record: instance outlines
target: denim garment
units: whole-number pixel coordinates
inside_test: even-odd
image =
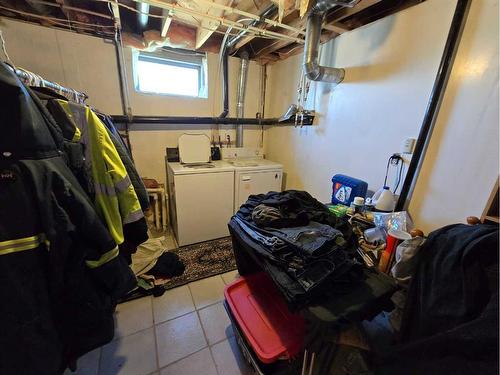
[[[312,255],[320,249],[326,244],[329,244],[339,236],[342,236],[342,232],[328,225],[310,221],[308,225],[304,226],[284,228],[266,228],[266,231],[287,242],[299,248],[307,254]]]

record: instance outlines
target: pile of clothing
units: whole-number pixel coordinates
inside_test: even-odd
[[[124,297],[122,301],[126,301],[138,298],[147,295],[161,296],[166,290],[164,286],[168,283],[171,278],[182,275],[185,270],[185,266],[177,253],[168,251],[167,239],[163,236],[156,238],[151,238],[144,243],[138,246],[137,250],[132,256],[131,268],[138,279],[138,288],[133,291]]]
[[[498,374],[499,368],[498,350],[499,328],[498,262],[499,232],[498,225],[474,225],[455,224],[441,228],[431,233],[418,252],[406,298],[399,340],[396,344],[379,350],[377,373],[386,375],[395,374]]]
[[[350,289],[353,284],[364,279],[363,268],[358,258],[355,241],[350,224],[330,213],[326,206],[319,202],[306,192],[290,190],[283,192],[271,192],[267,194],[252,195],[231,220],[230,226],[231,232],[240,231],[257,246],[250,246],[252,251],[256,251],[273,265],[286,273],[293,283],[297,284],[301,290],[291,291],[298,286],[282,290],[292,304],[297,305],[326,293],[341,293]]]
[[[123,143],[99,118],[91,108],[54,97],[46,90],[36,94],[22,83],[9,66],[0,62],[0,90],[2,129],[0,140],[0,291],[3,301],[0,305],[0,346],[0,374],[60,374],[81,355],[112,340],[114,333],[114,313],[116,301],[136,286],[136,279],[127,262],[136,247],[148,238],[143,211],[148,205],[147,196]]]

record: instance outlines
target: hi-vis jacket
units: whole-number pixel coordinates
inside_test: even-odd
[[[111,340],[113,336],[113,313],[116,300],[135,286],[135,278],[123,258],[118,255],[117,245],[96,212],[91,202],[68,167],[63,152],[61,131],[40,102],[19,80],[6,64],[0,63],[0,295],[0,374],[52,375],[61,373],[69,361]]]
[[[147,239],[147,231],[141,206],[126,169],[113,143],[105,126],[98,117],[89,107],[74,103],[58,100],[58,104],[64,109],[75,126],[73,140],[85,144],[85,164],[88,174],[92,178],[90,195],[94,197],[95,204],[99,214],[105,221],[110,232],[117,243],[121,245],[124,241],[124,226],[140,221],[144,222],[136,232],[143,231],[140,241],[135,241],[137,245]]]

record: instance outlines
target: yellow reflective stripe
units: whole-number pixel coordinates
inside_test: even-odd
[[[96,268],[110,261],[116,257],[119,253],[118,247],[115,247],[115,248],[105,253],[97,260],[88,260],[86,261],[86,265],[90,268]]]
[[[11,245],[24,243],[29,242],[35,240],[39,238],[39,234],[35,236],[25,237],[23,238],[11,240],[4,241],[0,241],[0,247]]]
[[[26,237],[17,239],[4,241],[0,241],[0,255],[4,255],[16,252],[28,250],[36,248],[43,242],[46,240],[44,234],[34,236]]]
[[[72,139],[72,142],[78,142],[80,140],[81,136],[81,132],[78,127],[75,127],[75,131],[74,135]],[[69,116],[72,117],[72,115]]]

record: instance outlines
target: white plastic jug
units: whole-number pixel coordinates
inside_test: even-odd
[[[390,190],[388,186],[384,186],[384,187],[380,189],[373,195],[372,200],[373,204],[374,204],[376,209],[381,211],[385,211],[389,212],[394,210],[395,205],[395,196]]]

